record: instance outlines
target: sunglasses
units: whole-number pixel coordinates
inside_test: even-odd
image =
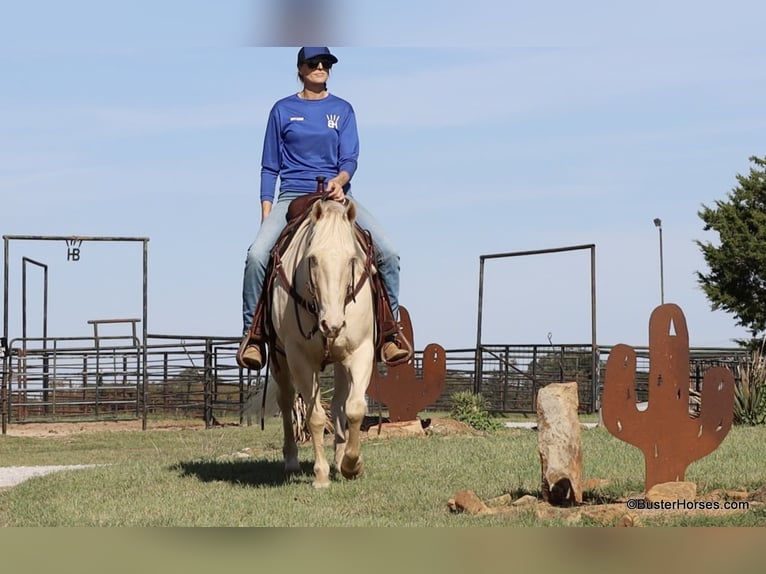
[[[323,69],[327,70],[331,69],[333,65],[331,62],[321,59],[308,59],[303,62],[312,70],[316,69],[320,63],[323,65]]]

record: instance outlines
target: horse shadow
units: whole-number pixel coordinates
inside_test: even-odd
[[[274,487],[296,482],[313,480],[313,462],[300,462],[300,472],[289,474],[285,473],[283,462],[270,460],[251,460],[217,461],[182,461],[168,467],[171,471],[178,472],[181,477],[192,477],[203,482],[227,482],[235,485],[251,487]]]

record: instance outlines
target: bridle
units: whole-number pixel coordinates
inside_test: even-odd
[[[310,296],[307,300],[294,287],[297,269],[293,272],[293,281],[288,291],[291,296],[298,326],[303,337],[308,340],[312,338],[319,330],[319,289],[314,278],[315,260],[311,256],[307,260],[308,270],[306,284],[306,293]],[[344,302],[344,310],[350,302],[356,302],[356,297],[361,290],[367,277],[366,269],[362,273],[358,282],[355,277],[356,265],[356,258],[352,258],[350,262],[351,271],[349,283],[347,284]],[[305,309],[314,319],[314,324],[308,332],[303,328],[300,315],[300,308]]]
[[[300,333],[307,340],[312,339],[319,331],[319,321],[318,288],[315,280],[313,267],[315,263],[312,258],[308,257],[308,270],[305,288],[306,298],[296,287],[298,265],[293,271],[291,279],[287,277],[281,258],[278,256],[273,260],[279,282],[289,295],[293,302],[293,308]],[[356,302],[356,298],[365,284],[370,278],[373,262],[374,252],[372,240],[369,232],[356,226],[354,240],[362,244],[365,255],[365,263],[357,279],[356,258],[351,259],[351,273],[350,280],[346,288],[346,295],[344,301],[344,309],[351,302]],[[301,316],[301,308],[313,318],[313,324],[309,329],[305,329]],[[324,336],[323,344],[325,351],[324,363],[329,362],[329,340]]]

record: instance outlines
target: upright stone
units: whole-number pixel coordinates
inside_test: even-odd
[[[543,499],[553,505],[564,506],[582,503],[582,457],[580,424],[578,416],[578,388],[576,382],[550,384],[539,390],[537,398],[538,448],[541,462]]]

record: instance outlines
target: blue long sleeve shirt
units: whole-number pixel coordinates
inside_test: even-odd
[[[316,176],[323,176],[328,180],[334,177],[341,171],[346,171],[352,178],[356,170],[359,151],[359,142],[354,110],[349,102],[330,94],[325,98],[317,100],[306,100],[294,95],[278,100],[271,109],[264,139],[261,167],[260,201],[273,201],[275,196],[276,180],[280,178],[280,191],[302,192],[307,193],[316,191]],[[343,188],[347,193],[350,183]]]

